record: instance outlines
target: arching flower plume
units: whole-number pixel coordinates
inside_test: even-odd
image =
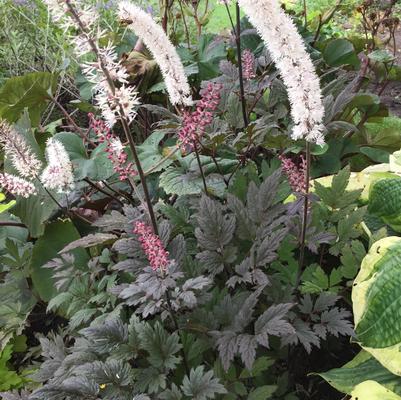
[[[46,151],[46,156],[48,163],[41,176],[41,181],[46,188],[56,190],[61,193],[68,192],[74,187],[74,180],[71,161],[70,162],[69,156],[61,142],[53,138],[47,140]]]
[[[302,139],[319,144],[324,144],[323,126],[322,122],[324,114],[324,109],[319,80],[311,59],[307,52],[303,41],[290,17],[285,14],[280,5],[278,0],[238,0],[239,4],[248,16],[250,21],[258,31],[270,53],[272,58],[276,65],[287,88],[289,98],[292,108],[291,112],[294,123],[292,139]]]
[[[4,147],[5,156],[11,160],[12,164],[22,177],[27,178],[35,178],[38,174],[42,166],[41,161],[36,156],[22,135],[16,131],[13,127],[3,120],[0,120],[0,143]]]
[[[120,19],[128,24],[128,25],[143,42],[151,53],[159,66],[164,78],[167,90],[171,103],[177,105],[192,105],[190,87],[181,61],[173,45],[166,35],[161,26],[155,23],[152,17],[139,7],[128,1],[122,1],[119,5],[119,15]]]

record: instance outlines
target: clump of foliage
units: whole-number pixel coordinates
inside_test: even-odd
[[[221,2],[218,11],[226,13],[226,30],[218,34],[207,24],[214,19],[207,1],[161,1],[146,13],[141,2],[13,1],[3,3],[18,18],[38,18],[37,30],[18,27],[14,41],[0,51],[18,58],[18,63],[0,64],[0,143],[4,154],[0,176],[0,304],[0,397],[6,400],[167,399],[275,399],[279,400],[318,399],[401,397],[400,382],[399,284],[401,163],[400,119],[391,115],[380,97],[396,70],[395,59],[376,38],[384,25],[394,37],[396,23],[383,23],[388,11],[380,9],[373,25],[370,9],[379,5],[365,1],[357,11],[364,17],[365,38],[360,53],[356,41],[332,36],[328,27],[342,3],[323,14],[307,14],[302,4],[298,15],[289,16],[276,0]],[[36,55],[33,72],[23,68],[33,51]],[[27,29],[25,51],[14,46],[23,43],[19,29]]]

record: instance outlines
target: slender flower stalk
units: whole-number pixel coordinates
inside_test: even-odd
[[[22,177],[27,178],[33,178],[37,176],[42,166],[42,164],[36,156],[22,135],[16,131],[13,127],[3,120],[0,120],[0,144],[4,147],[5,156],[11,160],[12,164]]]
[[[0,173],[0,187],[1,187],[10,193],[15,196],[20,196],[26,198],[37,193],[35,186],[30,182],[24,179],[17,176],[6,173]]]
[[[125,82],[121,82],[122,78],[116,83],[113,79],[113,72],[108,71],[109,62],[102,53],[101,47],[99,44],[103,34],[99,33],[95,34],[84,22],[80,17],[79,2],[71,0],[44,0],[47,1],[56,1],[61,4],[66,9],[68,18],[73,21],[74,25],[86,43],[86,46],[96,55],[96,72],[104,78],[96,80],[100,83],[95,86],[99,90],[98,95],[104,96],[96,99],[103,105],[102,113],[110,128],[118,118],[121,123],[124,133],[129,143],[137,170],[140,178],[149,215],[152,223],[153,231],[157,234],[158,231],[157,222],[143,170],[136,150],[135,143],[129,128],[130,123],[136,114],[134,111],[130,113],[132,105],[138,103],[136,96],[136,92],[127,90],[118,92],[123,86]],[[128,102],[126,96],[132,96]],[[92,77],[95,75],[91,73]]]
[[[314,66],[310,57],[306,51],[304,43],[295,25],[291,19],[281,8],[278,0],[238,0],[239,4],[243,9],[263,39],[280,73],[288,91],[288,95],[292,108],[291,112],[294,123],[292,134],[293,140],[302,139],[322,145],[324,140],[322,120],[324,115],[324,110],[319,80],[316,74]]]
[[[191,93],[187,78],[185,74],[183,65],[173,45],[162,28],[155,22],[151,16],[139,7],[128,1],[122,1],[119,6],[119,16],[122,21],[127,23],[129,28],[132,29],[139,38],[145,45],[151,53],[159,66],[162,73],[170,100],[172,104],[188,106],[192,105]]]
[[[134,227],[133,233],[139,236],[139,240],[144,251],[148,259],[153,270],[166,271],[168,267],[169,263],[168,257],[169,253],[165,250],[164,246],[159,236],[152,232],[152,228],[143,222],[136,221]]]
[[[69,156],[62,143],[54,138],[50,138],[47,142],[45,151],[48,164],[42,173],[40,180],[45,188],[51,190],[56,190],[60,193],[70,192],[74,186],[74,179],[72,165]]]
[[[188,152],[192,151],[196,148],[196,144],[200,139],[204,133],[206,127],[212,123],[213,119],[213,113],[217,108],[219,104],[222,85],[214,83],[209,83],[205,89],[201,91],[201,99],[197,104],[194,112],[184,111],[183,122],[182,127],[178,133],[178,142],[183,152]]]

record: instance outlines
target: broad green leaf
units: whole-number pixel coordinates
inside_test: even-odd
[[[32,280],[34,287],[43,301],[48,301],[57,294],[52,277],[52,271],[47,268],[43,268],[44,265],[54,258],[58,257],[58,252],[64,248],[68,244],[80,238],[79,233],[71,221],[67,220],[63,221],[60,220],[47,225],[44,234],[34,245],[30,268]],[[85,250],[81,249],[76,249],[71,252],[75,257],[76,264],[81,265],[87,263],[88,256]]]
[[[277,389],[277,385],[265,385],[259,387],[255,389],[248,395],[247,399],[250,400],[266,400],[272,398],[272,396]]]
[[[380,163],[388,163],[390,154],[388,151],[377,148],[365,146],[360,148],[360,151],[372,160],[372,161]]]
[[[324,373],[317,374],[324,379],[332,386],[341,392],[349,394],[353,391],[356,386],[367,380],[374,380],[388,389],[393,391],[397,394],[401,395],[401,377],[393,374],[379,363],[371,354],[365,351],[361,351],[352,361],[340,368],[333,369]]]
[[[72,133],[62,132],[55,135],[55,138],[62,142],[69,155],[73,165],[75,178],[79,180],[86,178],[89,178],[95,181],[98,181],[106,179],[112,176],[114,172],[112,164],[108,158],[108,154],[105,150],[105,144],[100,144],[94,149],[89,157],[80,137]]]
[[[57,75],[46,72],[33,72],[22,76],[9,78],[0,90],[0,117],[14,123],[19,119],[25,108],[28,109],[31,122],[35,126],[39,125],[41,114],[46,108],[51,95],[55,92],[57,84]]]
[[[351,394],[352,396],[351,400],[401,400],[401,397],[396,394],[378,383],[370,380],[367,380],[356,387]]]
[[[385,49],[383,50],[376,50],[368,54],[369,59],[376,62],[387,63],[393,62],[395,59],[394,55],[387,50]]]
[[[38,195],[27,198],[17,198],[17,203],[10,211],[20,219],[28,228],[31,237],[36,238],[40,237],[44,231],[44,224],[58,207],[45,191],[41,191]]]
[[[163,154],[163,150],[160,146],[160,142],[165,137],[165,133],[159,131],[155,131],[140,145],[137,148],[138,156],[141,162],[143,170],[146,171],[152,170],[152,172],[157,172],[165,169],[173,163],[173,158],[167,158],[164,162],[163,160],[166,156],[166,154]],[[168,153],[175,151],[172,149],[168,149]]]
[[[401,205],[400,201],[401,197],[401,180],[398,178],[390,178],[386,179],[380,180],[374,184],[370,191],[369,202],[369,212],[375,216],[379,217],[394,230],[401,233]]]
[[[344,65],[348,64],[356,67],[360,64],[356,53],[353,44],[349,41],[345,39],[335,39],[330,41],[324,50],[323,57],[327,64],[333,67],[338,66]]]
[[[401,375],[401,330],[398,323],[401,319],[401,237],[388,237],[374,243],[371,247],[369,252],[363,260],[360,271],[355,280],[353,286],[352,297],[356,337],[364,349],[370,353],[383,365],[396,375]]]

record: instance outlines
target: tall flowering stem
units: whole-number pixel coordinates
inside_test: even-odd
[[[98,72],[102,72],[104,79],[100,83],[107,88],[106,93],[109,93],[114,102],[115,109],[118,113],[123,129],[125,135],[129,143],[133,156],[134,160],[142,185],[148,212],[151,220],[154,233],[157,234],[158,232],[157,222],[153,208],[145,177],[136,149],[135,143],[131,134],[129,126],[132,116],[126,114],[131,111],[133,100],[125,104],[121,102],[118,96],[119,94],[115,85],[113,77],[108,68],[107,61],[102,55],[101,51],[87,26],[81,18],[82,10],[76,10],[71,0],[46,0],[49,1],[59,1],[66,6],[66,10],[71,16],[80,32],[83,39],[83,44],[87,44],[89,49],[96,55],[97,61]],[[119,67],[113,64],[113,72],[118,75]]]
[[[240,8],[238,2],[236,2],[236,36],[235,34],[237,49],[237,53],[239,73],[240,93],[241,99],[242,111],[245,129],[248,125],[247,107],[246,103],[244,85],[243,68],[242,63],[241,40],[240,12]]]
[[[151,268],[155,271],[159,271],[163,275],[168,269],[170,262],[168,258],[170,254],[166,250],[159,236],[153,232],[151,228],[145,223],[137,220],[134,224],[133,233],[137,235],[143,249],[149,261]],[[180,335],[180,330],[177,319],[174,313],[169,292],[166,290],[166,298],[168,309],[176,330]],[[185,370],[188,375],[190,373],[189,364],[184,349],[180,349],[182,356]]]
[[[305,254],[306,246],[306,234],[308,218],[309,204],[310,178],[311,153],[310,148],[310,143],[306,142],[306,158],[304,166],[305,180],[305,189],[303,210],[301,231],[300,246],[300,252],[298,270],[295,283],[294,290],[297,290],[300,284],[303,271],[304,267]]]
[[[243,8],[249,19],[258,31],[270,53],[280,73],[288,92],[288,96],[291,104],[291,112],[294,125],[292,133],[292,139],[302,139],[320,145],[324,143],[323,126],[324,109],[320,83],[311,59],[306,50],[305,45],[294,23],[281,7],[278,0],[238,0],[239,5]]]

